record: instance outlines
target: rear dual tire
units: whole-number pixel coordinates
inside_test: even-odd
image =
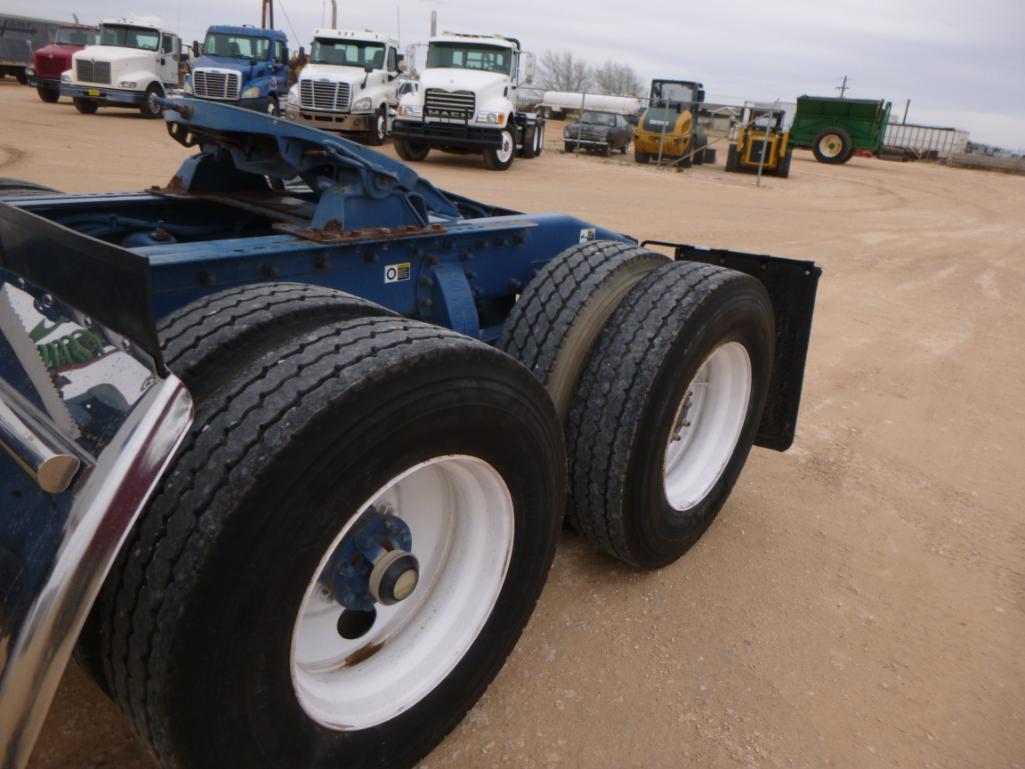
[[[196,424],[129,539],[86,628],[100,656],[107,685],[140,737],[167,767],[412,766],[454,727],[498,672],[533,609],[551,563],[564,501],[564,447],[552,405],[538,382],[508,356],[462,335],[402,318],[351,297],[302,286],[278,287],[255,297],[242,290],[203,300],[165,322],[167,357],[190,385],[209,380],[198,394]],[[429,539],[430,511],[452,508],[454,546],[420,554],[423,577],[407,602],[421,600],[387,638],[334,636],[334,613],[321,623],[309,602],[323,599],[318,574],[351,522],[385,500],[413,522],[412,549]],[[433,620],[444,644],[419,630]],[[469,553],[472,567],[463,575],[457,553]],[[403,493],[388,491],[422,476]],[[397,617],[382,610],[376,623]]]
[[[595,242],[569,248],[544,267],[524,291],[507,322],[498,346],[524,363],[547,389],[564,424],[570,469],[569,523],[611,556],[644,569],[660,568],[680,557],[693,545],[718,513],[738,477],[753,442],[767,392],[774,342],[773,312],[765,289],[754,278],[717,266],[667,261],[664,256],[623,243]],[[690,426],[680,417],[689,398],[696,415]],[[711,397],[696,399],[696,389],[710,389]]]

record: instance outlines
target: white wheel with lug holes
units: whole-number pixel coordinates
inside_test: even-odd
[[[491,465],[476,457],[458,455],[435,458],[412,467],[389,482],[361,506],[331,544],[310,580],[294,626],[290,659],[291,680],[299,703],[310,718],[329,728],[342,731],[366,729],[382,724],[410,709],[440,684],[465,655],[491,614],[505,580],[513,545],[514,504],[504,480]],[[390,606],[378,605],[372,626],[360,637],[349,640],[340,636],[338,626],[343,610],[318,580],[349,533],[369,510],[387,508],[410,527],[413,553],[419,561],[419,579],[408,597]]]
[[[727,342],[716,349],[704,362],[687,388],[684,397],[677,410],[665,452],[663,475],[665,495],[671,507],[678,511],[689,510],[703,500],[720,478],[735,450],[746,417],[752,386],[752,368],[747,350],[739,342]]]

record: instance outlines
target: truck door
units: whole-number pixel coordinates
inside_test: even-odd
[[[398,86],[397,78],[399,74],[398,69],[398,61],[397,52],[394,47],[389,46],[387,50],[386,67],[386,75],[382,83],[385,93],[385,100],[387,104],[393,107],[397,106],[398,96],[397,92]]]
[[[274,40],[272,52],[272,72],[275,82],[274,92],[281,98],[287,96],[289,78],[288,65],[288,52],[284,42],[280,40]]]
[[[169,33],[162,33],[161,38],[160,50],[157,60],[157,75],[162,83],[175,86],[179,85],[179,41],[176,35]]]

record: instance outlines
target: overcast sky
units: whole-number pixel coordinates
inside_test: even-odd
[[[911,100],[908,121],[969,129],[972,140],[1018,149],[1025,144],[1025,0],[700,0],[696,2],[587,0],[492,2],[465,0],[338,0],[340,26],[395,33],[400,19],[402,47],[428,39],[430,10],[439,12],[439,30],[498,33],[518,37],[527,49],[540,55],[547,49],[572,51],[595,64],[609,58],[632,65],[644,81],[656,76],[700,80],[705,84],[709,102],[741,103],[746,99],[792,101],[798,94],[832,95],[844,74],[849,75],[849,97],[891,99],[895,114],[902,115],[906,98]],[[75,11],[85,23],[129,14],[161,17],[187,41],[201,39],[208,24],[259,24],[259,0],[1,0],[4,12],[67,20]],[[293,46],[309,44],[313,29],[330,17],[328,0],[275,0],[276,26],[287,33]]]

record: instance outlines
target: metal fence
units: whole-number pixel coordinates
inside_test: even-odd
[[[956,153],[964,153],[970,136],[967,131],[949,128],[912,124],[890,124],[886,127],[883,143],[883,147],[914,151],[923,157],[934,159],[947,159]]]

